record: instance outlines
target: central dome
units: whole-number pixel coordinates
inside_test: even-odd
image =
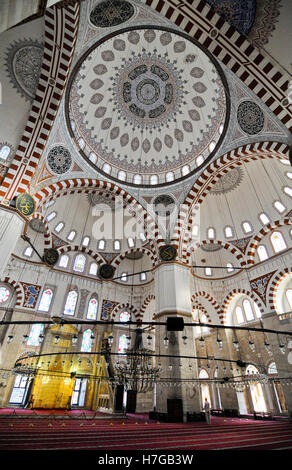
[[[213,155],[222,139],[227,117],[227,99],[225,93],[226,83],[222,71],[198,45],[185,35],[168,29],[140,27],[108,36],[93,46],[79,61],[74,70],[66,100],[67,121],[71,135],[78,144],[78,149],[101,173],[105,173],[113,179],[136,185],[163,185],[182,178],[197,170]]]

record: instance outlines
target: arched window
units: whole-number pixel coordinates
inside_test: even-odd
[[[98,267],[96,263],[91,263],[89,271],[90,276],[91,275],[96,275],[97,273],[97,271]]]
[[[55,228],[55,231],[58,233],[63,229],[64,225],[63,221],[62,223],[61,221],[60,224],[59,222]]]
[[[9,298],[10,297],[10,293],[9,289],[5,288],[7,287],[1,286],[0,289],[0,303],[6,302]]]
[[[254,314],[250,301],[247,299],[246,298],[243,302],[243,307],[246,317],[247,321],[250,321],[254,319]]]
[[[292,197],[292,188],[291,188],[287,186],[285,188],[284,186],[284,191],[288,196]]]
[[[84,255],[79,254],[79,255],[76,256],[74,263],[73,270],[79,272],[84,272],[85,265],[86,261],[86,259]]]
[[[135,243],[133,239],[134,238],[129,237],[131,238],[128,238],[128,245],[130,248],[134,247]]]
[[[216,143],[217,142],[213,141],[209,144],[209,151],[211,152],[215,149]]]
[[[111,166],[109,164],[105,163],[103,166],[103,168],[102,168],[105,173],[110,174],[111,172]]]
[[[32,256],[33,252],[33,251],[32,247],[27,247],[24,252],[24,255],[28,257]]]
[[[209,239],[214,239],[215,237],[215,232],[214,228],[210,227],[208,230],[207,235]]]
[[[95,153],[91,152],[89,156],[89,160],[93,162],[94,163],[96,163],[97,159],[97,157]]]
[[[76,235],[76,231],[73,230],[72,232],[71,230],[67,238],[69,241],[73,241],[73,239],[74,239]]]
[[[259,216],[259,217],[261,221],[264,225],[268,224],[270,222],[270,218],[264,213],[261,213]]]
[[[123,354],[125,354],[127,349],[127,338],[126,334],[121,334],[119,340],[118,353]]]
[[[256,303],[257,302],[253,302],[253,307],[256,314],[257,319],[258,318],[261,318],[262,317],[262,313],[261,313],[260,309]]]
[[[291,289],[287,289],[285,295],[286,293],[286,297],[290,308],[292,311],[292,289],[290,288]]]
[[[53,293],[52,289],[45,289],[42,294],[38,309],[39,311],[48,312],[50,307],[51,302],[53,297]]]
[[[278,373],[277,369],[276,364],[277,363],[273,362],[269,364],[268,369],[268,374],[272,374],[270,375],[276,374]]]
[[[34,324],[31,329],[27,343],[28,346],[39,346],[39,337],[42,333],[43,334],[44,329],[44,325],[42,324]]]
[[[49,222],[55,218],[56,216],[56,212],[51,212],[47,217],[47,221]]]
[[[103,240],[99,240],[98,247],[99,250],[103,250],[105,247],[105,240],[101,239]]]
[[[83,238],[82,245],[82,246],[87,247],[89,245],[90,239],[88,236],[86,236]]]
[[[120,313],[120,317],[119,321],[122,322],[126,322],[130,321],[131,317],[130,313],[126,311],[124,311]]]
[[[249,233],[252,232],[253,229],[251,225],[248,221],[246,221],[242,223],[242,226],[245,233]]]
[[[205,400],[206,397],[208,401],[211,405],[211,401],[209,385],[207,384],[201,383],[202,406],[204,406]],[[201,369],[199,376],[200,379],[209,379],[209,375],[205,369]]]
[[[189,165],[184,165],[182,168],[182,175],[185,176],[190,172],[190,168]]]
[[[244,323],[244,318],[242,310],[243,309],[239,306],[237,306],[235,310],[237,319],[238,324],[239,323]]]
[[[286,207],[279,201],[275,201],[273,205],[274,205],[275,209],[280,213],[283,213],[286,209]]]
[[[275,253],[277,253],[286,249],[287,249],[287,245],[281,232],[280,231],[276,231],[271,234],[270,239]]]
[[[174,180],[174,173],[172,172],[168,172],[166,175],[166,182],[170,182]]]
[[[7,159],[9,155],[11,150],[9,146],[8,146],[5,145],[1,147],[0,152],[0,158],[4,160],[6,160]]]
[[[208,268],[205,268],[205,275],[208,276],[212,276],[212,269],[210,267],[206,267]]]
[[[77,291],[73,290],[68,293],[65,306],[64,309],[64,314],[67,315],[73,316],[75,312],[78,296],[78,295]]]
[[[234,268],[232,264],[231,263],[227,263],[227,271],[229,272],[233,272],[234,270]]]
[[[81,352],[91,352],[92,348],[92,340],[91,338],[92,332],[90,329],[86,329],[83,334],[81,348]]]
[[[88,305],[87,314],[87,319],[91,319],[95,320],[97,316],[98,302],[97,298],[96,297],[92,297],[94,298],[91,298]]]
[[[136,184],[141,184],[142,182],[142,176],[140,174],[136,174],[135,176],[134,174],[133,183]]]
[[[114,249],[116,250],[120,250],[120,241],[119,240],[115,240],[114,243]]]
[[[123,180],[121,181],[125,181],[126,177],[126,172],[122,170],[121,169],[118,173],[118,179]]]
[[[59,267],[61,267],[66,268],[68,265],[69,257],[66,255],[62,255],[59,262]]]
[[[82,150],[85,146],[85,143],[83,139],[81,138],[79,138],[78,141],[79,146]]]
[[[208,322],[207,316],[203,313],[200,317],[200,322],[205,324],[209,323]],[[202,328],[202,333],[207,333],[209,332],[209,328],[205,326],[203,327]]]
[[[151,175],[150,180],[150,184],[153,185],[158,184],[158,176],[156,175]]]
[[[199,167],[202,163],[203,165],[204,160],[203,156],[201,155],[197,157],[196,160],[196,165]]]
[[[257,251],[260,261],[263,261],[269,258],[267,250],[265,246],[263,245],[259,245],[257,249]]]
[[[232,227],[228,226],[226,227],[225,228],[225,236],[226,238],[230,238],[233,237],[233,232]]]

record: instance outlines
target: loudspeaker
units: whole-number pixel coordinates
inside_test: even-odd
[[[166,323],[167,331],[183,331],[184,329],[184,321],[182,317],[167,317]]]

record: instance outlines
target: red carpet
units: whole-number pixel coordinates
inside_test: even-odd
[[[212,424],[208,425],[204,423],[168,423],[146,422],[133,417],[122,419],[78,419],[46,418],[40,419],[30,418],[0,417],[0,450],[129,450],[194,450],[241,450],[292,449],[292,423],[286,422],[266,421],[212,417]]]

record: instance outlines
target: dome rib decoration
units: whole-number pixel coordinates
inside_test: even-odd
[[[134,30],[131,28],[106,37],[89,50],[80,60],[74,70],[66,100],[67,122],[71,134],[77,142],[82,142],[79,151],[98,169],[114,179],[133,184],[138,175],[138,185],[162,184],[179,179],[187,175],[181,171],[184,166],[188,165],[188,174],[195,171],[216,151],[221,141],[222,130],[228,119],[227,100],[223,73],[198,46],[186,36],[172,30],[157,28],[141,27]],[[154,183],[150,179],[154,175],[156,179]]]

